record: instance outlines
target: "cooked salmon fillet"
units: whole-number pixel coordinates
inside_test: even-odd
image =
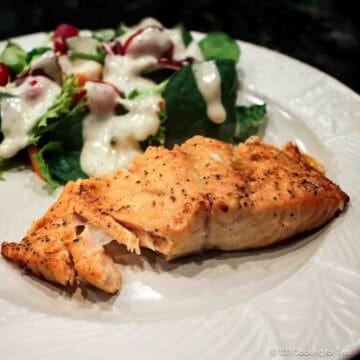
[[[113,239],[139,254],[143,247],[149,248],[164,256],[168,260],[212,248],[236,250],[263,247],[322,226],[345,208],[349,198],[342,190],[323,175],[321,167],[310,157],[301,153],[296,146],[289,144],[282,150],[262,142],[257,136],[234,148],[229,144],[196,135],[182,145],[169,150],[162,147],[151,147],[142,155],[136,158],[128,170],[122,170],[110,175],[69,183],[58,200],[41,219],[34,223],[20,244],[3,242],[2,254],[8,259],[28,268],[35,274],[63,285],[73,285],[76,278],[112,294],[120,287],[121,278],[118,268],[102,246]]]

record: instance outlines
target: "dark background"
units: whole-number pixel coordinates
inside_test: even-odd
[[[59,22],[68,22],[83,28],[93,28],[114,27],[121,22],[131,24],[147,16],[155,17],[168,26],[172,26],[179,22],[183,22],[187,28],[200,31],[222,30],[234,37],[275,49],[313,65],[337,78],[356,91],[360,92],[359,66],[360,62],[359,19],[357,8],[357,1],[336,0],[248,1],[241,0],[233,1],[196,0],[190,1],[168,0],[130,0],[126,1],[116,0],[30,0],[26,1],[14,0],[0,0],[0,38],[4,39],[22,34],[47,30],[52,30]]]

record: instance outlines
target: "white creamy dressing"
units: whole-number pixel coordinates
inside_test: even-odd
[[[28,76],[20,86],[12,88],[6,88],[6,92],[10,93],[16,97],[3,98],[0,103],[1,111],[1,120],[2,118],[1,128],[4,138],[0,146],[0,157],[5,158],[12,158],[17,152],[26,147],[28,139],[28,133],[36,124],[39,119],[48,109],[53,103],[55,99],[61,92],[61,88],[56,83],[45,77],[41,76]]]
[[[163,26],[159,21],[153,18],[150,17],[142,19],[137,25],[131,27],[123,26],[125,33],[118,37],[118,39],[122,44],[131,36],[138,31],[144,28],[149,27],[157,27],[162,28]]]
[[[197,86],[204,99],[206,103],[207,109],[207,114],[210,120],[217,124],[220,124],[224,122],[226,118],[226,112],[223,106],[221,98],[221,78],[215,63],[212,61],[206,61],[208,62],[195,63],[192,67],[193,72]]]
[[[171,39],[168,35],[164,30],[157,27],[147,27],[140,33],[132,39],[126,50],[126,54],[130,55],[134,57],[145,56],[150,55],[158,59],[168,50],[172,47],[172,43]]]
[[[182,60],[188,57],[192,57],[199,61],[203,61],[203,56],[201,51],[196,41],[194,41],[186,47],[183,41],[181,29],[176,27],[171,29],[164,28],[160,22],[153,18],[144,18],[140,23],[135,26],[131,27],[125,27],[126,32],[117,39],[123,44],[125,43],[127,39],[138,31],[147,27],[155,27],[163,29],[161,30],[162,42],[166,38],[173,43],[173,58],[176,60]],[[160,32],[158,29],[158,35]]]
[[[199,46],[197,42],[194,41],[190,43],[186,49],[185,54],[181,57],[192,57],[198,61],[203,61],[204,59],[203,55]]]
[[[112,113],[118,103],[119,94],[116,91],[112,85],[106,83],[87,81],[84,86],[86,93],[87,104],[91,113],[97,114],[101,114]]]
[[[85,76],[86,80],[100,80],[102,73],[102,65],[96,61],[90,60],[78,59],[72,60],[66,55],[61,55],[58,59],[62,72],[68,75],[73,74]]]
[[[30,67],[33,70],[41,69],[46,74],[57,82],[59,83],[61,80],[61,71],[57,58],[56,54],[52,50],[48,50],[50,51],[47,51],[31,62]]]
[[[129,55],[106,55],[103,76],[103,80],[112,84],[118,88],[122,92],[127,95],[135,89],[147,89],[157,85],[152,81],[142,77],[141,73],[157,64],[157,59],[152,56],[144,56],[137,58],[135,58]]]
[[[141,90],[150,88],[156,85],[154,82],[143,77],[142,73],[156,67],[159,59],[172,45],[171,39],[165,32],[157,27],[148,27],[131,41],[128,47],[125,55],[107,55],[105,61],[103,77],[104,81],[111,83],[121,91],[127,95],[135,89]],[[136,31],[131,31],[126,34],[126,38],[121,39],[123,44],[129,36],[139,30],[137,28]]]
[[[84,143],[81,154],[80,161],[81,167],[89,176],[96,176],[115,171],[120,168],[126,168],[136,156],[142,153],[141,149],[138,142],[146,140],[150,135],[155,135],[158,130],[160,123],[157,113],[159,110],[158,104],[161,99],[160,95],[149,95],[130,100],[126,100],[118,98],[118,102],[122,104],[129,112],[124,115],[115,115],[111,112],[96,113],[92,112],[84,118],[83,127],[83,135]],[[104,95],[99,94],[104,91],[104,84],[98,83],[93,83],[90,88],[90,93],[87,94],[88,99],[88,103],[97,97],[96,92],[97,90],[100,98]]]

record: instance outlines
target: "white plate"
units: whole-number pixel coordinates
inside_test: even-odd
[[[124,286],[118,295],[112,297],[86,290],[70,294],[57,287],[27,275],[11,264],[0,258],[0,359],[106,359],[114,356],[129,359],[233,359],[299,358],[327,357],[334,359],[347,355],[360,343],[360,223],[360,97],[332,78],[309,66],[267,49],[241,42],[242,52],[240,66],[245,86],[241,96],[247,101],[266,101],[269,105],[270,117],[264,139],[280,145],[291,139],[326,165],[328,176],[340,185],[350,195],[351,201],[348,210],[321,231],[292,243],[261,251],[207,255],[169,265],[150,255],[140,259],[133,256],[124,256]],[[32,221],[43,214],[54,198],[43,190],[41,181],[29,170],[7,173],[7,181],[0,184],[1,213],[0,224],[1,240],[18,241]],[[27,49],[43,43],[47,37],[43,34],[36,34],[16,39]]]

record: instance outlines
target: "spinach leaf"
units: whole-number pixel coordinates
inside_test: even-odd
[[[58,180],[60,183],[64,184],[69,181],[74,180],[81,178],[85,179],[85,178],[89,177],[82,171],[80,164],[80,151],[67,151],[66,150],[59,152],[55,152],[48,157],[48,164],[50,172],[54,178]]]
[[[226,34],[221,32],[209,32],[204,38],[199,41],[199,46],[204,56],[205,60],[218,59],[231,59],[237,62],[240,56],[240,48],[237,42]]]
[[[188,65],[172,75],[168,81],[164,93],[166,117],[166,143],[169,147],[175,143],[180,143],[192,136],[197,134],[211,137],[226,141],[231,141],[235,130],[236,122],[235,105],[238,85],[238,81],[234,60],[216,60],[215,63],[221,78],[221,97],[222,103],[226,112],[226,119],[224,123],[220,125],[213,123],[208,117],[206,103],[197,87],[193,73],[192,66]]]
[[[62,148],[60,143],[56,142],[49,142],[49,143],[42,147],[40,151],[35,155],[35,159],[37,162],[39,166],[41,173],[42,176],[45,180],[50,186],[53,189],[57,188],[60,184],[60,183],[53,179],[52,175],[51,175],[49,167],[45,159],[46,154],[51,152],[62,151]]]
[[[16,74],[20,73],[25,68],[27,64],[26,59],[26,53],[21,47],[14,43],[9,41],[6,45],[5,49],[4,49],[0,55],[0,62],[1,62],[7,66]]]
[[[49,140],[59,142],[61,143],[65,150],[78,151],[82,150],[83,142],[82,129],[83,119],[86,113],[82,111],[64,117],[58,122],[56,126],[51,133],[48,134]]]
[[[252,135],[256,134],[261,126],[265,123],[267,111],[266,108],[266,104],[261,105],[241,106],[236,107],[236,127],[234,135],[234,140],[239,142],[245,140]]]
[[[38,47],[33,49],[26,54],[26,60],[27,64],[29,64],[34,60],[39,57],[43,54],[52,49],[49,47]]]
[[[66,150],[60,142],[50,142],[41,148],[40,152],[36,156],[36,160],[38,161],[43,176],[52,188],[56,188],[60,184],[65,184],[66,182],[80,178],[87,178],[87,175],[82,170],[80,166],[80,151],[76,151]]]
[[[193,38],[190,31],[185,28],[184,24],[181,23],[176,26],[176,28],[177,28],[181,31],[182,39],[184,43],[185,47],[187,47],[193,40]]]

